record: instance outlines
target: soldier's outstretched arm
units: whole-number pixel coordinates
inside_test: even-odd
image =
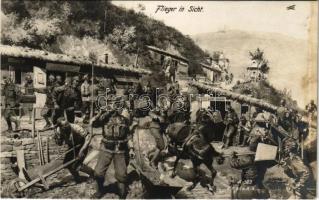
[[[110,117],[114,112],[115,111],[106,111],[100,110],[98,114],[93,117],[90,121],[90,126],[95,127],[99,127],[103,125]]]
[[[90,119],[90,121],[89,126],[92,127],[97,127],[98,125],[99,118],[101,117],[102,113],[101,109],[97,114],[98,115],[96,115]]]

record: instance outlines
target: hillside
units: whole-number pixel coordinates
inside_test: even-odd
[[[249,95],[255,98],[259,99],[263,99],[268,102],[276,106],[279,106],[280,104],[281,99],[285,99],[288,107],[301,111],[297,106],[297,102],[292,99],[287,94],[280,91],[275,88],[267,81],[262,81],[258,82],[245,82],[233,85],[232,91],[242,94]]]
[[[134,64],[136,54],[138,53],[141,59],[139,65],[149,68],[155,68],[148,56],[144,45],[149,45],[156,46],[163,49],[169,49],[178,52],[183,56],[188,58],[191,64],[190,69],[191,73],[197,71],[195,63],[202,59],[207,55],[191,39],[175,29],[167,26],[162,22],[152,19],[141,13],[117,7],[109,1],[72,1],[72,3],[65,1],[35,1],[3,0],[1,3],[1,23],[2,21],[1,43],[4,44],[26,46],[38,49],[42,49],[57,53],[66,53],[68,54],[88,56],[90,52],[103,55],[104,51],[109,51],[111,56],[115,57],[114,60],[120,64],[129,65]]]
[[[309,78],[306,74],[309,66],[307,66],[307,42],[303,40],[290,37],[276,33],[247,32],[236,30],[227,30],[218,32],[196,35],[192,37],[199,46],[211,53],[215,51],[223,51],[230,60],[231,70],[237,77],[242,78],[245,71],[245,69],[250,62],[248,52],[254,50],[258,47],[263,50],[265,56],[269,61],[270,72],[269,73],[269,82],[277,88],[283,90],[284,88],[291,89],[292,97],[298,101],[299,107],[305,105],[306,101],[303,97],[305,97],[305,88],[310,84],[316,84],[315,78]]]

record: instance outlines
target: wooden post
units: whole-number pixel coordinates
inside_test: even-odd
[[[39,132],[40,142],[40,149],[41,157],[41,161],[43,165],[45,164],[45,160],[44,156],[43,149],[42,139],[40,134]]]
[[[41,156],[42,158],[41,154],[40,145],[39,137],[40,139],[39,134],[39,133],[37,130],[37,145],[38,149],[37,147],[38,153],[39,163],[41,167],[42,165],[42,161]]]
[[[136,56],[135,61],[135,66],[137,69],[138,59],[139,53],[139,49],[138,47]]]
[[[25,163],[24,150],[16,150],[17,159],[17,163],[19,170],[19,178],[24,179],[25,179],[24,172],[23,174],[23,169],[25,169]]]
[[[46,151],[47,163],[51,162],[50,161],[49,150],[49,137],[46,137]]]
[[[91,80],[91,101],[90,116],[90,121],[93,117],[94,115],[93,111],[94,113],[94,62],[92,59],[92,66],[91,64],[92,69],[91,78],[92,82]],[[93,126],[91,126],[90,129],[91,134],[93,134]]]
[[[32,131],[31,129],[32,133],[32,138],[36,137],[35,136],[35,117],[36,109],[35,107],[32,111]]]

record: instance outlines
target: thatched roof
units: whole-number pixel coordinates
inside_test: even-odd
[[[152,46],[147,46],[148,49],[164,55],[169,56],[170,56],[176,59],[181,60],[188,63],[189,62],[188,59],[180,55],[178,55],[174,53],[169,52],[159,48]]]
[[[31,48],[18,46],[0,45],[0,50],[1,56],[7,56],[21,58],[25,58],[36,59],[44,61],[57,62],[62,63],[79,65],[81,66],[86,65],[90,65],[92,64],[91,60],[87,57],[77,56],[72,56],[64,54],[58,54],[42,50],[34,49]],[[151,72],[147,70],[139,68],[135,68],[122,66],[118,66],[113,64],[98,63],[100,64],[94,64],[95,67],[103,68],[108,69],[125,72],[137,73],[140,74],[150,74]]]
[[[255,98],[229,91],[229,90],[222,89],[217,87],[205,85],[205,84],[194,82],[190,82],[189,84],[198,88],[201,89],[214,92],[220,95],[230,99],[235,100],[240,102],[249,104],[253,106],[259,107],[263,109],[271,112],[275,112],[276,111],[278,107],[269,103],[264,101],[265,100]]]

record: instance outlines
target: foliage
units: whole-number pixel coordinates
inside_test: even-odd
[[[268,65],[268,59],[267,61],[264,57],[264,52],[262,51],[258,48],[253,52],[249,52],[249,54],[251,58],[251,60],[256,60],[258,62],[258,66],[259,66],[262,73],[266,74],[268,73],[270,69]]]
[[[4,9],[5,13],[2,13],[3,19],[2,18],[3,28],[1,35],[4,43],[12,44],[25,45],[33,47],[40,47],[45,48],[46,45],[50,45],[56,38],[56,36],[62,33],[62,25],[70,13],[70,8],[68,3],[63,3],[59,5],[53,4],[55,11],[49,7],[40,7],[41,3],[34,2],[34,5],[27,1],[24,6],[26,10],[25,12],[29,14],[28,17],[22,16],[24,12],[20,13],[11,12],[7,13],[7,12],[11,6],[15,7],[14,4],[6,4],[8,1],[4,1],[3,5]],[[9,7],[8,10],[4,8]]]
[[[291,94],[287,89],[285,89],[281,91],[277,89],[267,81],[263,80],[264,81],[255,82],[251,82],[239,83],[237,84],[232,88],[234,92],[241,93],[239,94],[253,95],[251,96],[259,99],[263,99],[270,103],[274,105],[279,106],[282,99],[285,99],[288,107],[298,110],[297,102],[296,101],[292,99]]]
[[[114,50],[123,52],[127,54],[123,60],[131,64],[133,55],[139,52],[139,64],[147,67],[151,67],[155,68],[145,46],[150,45],[163,49],[167,49],[172,45],[181,55],[189,59],[190,63],[190,74],[200,73],[201,69],[198,63],[202,62],[208,55],[194,43],[194,41],[172,27],[166,26],[163,22],[152,19],[146,16],[141,12],[136,12],[132,10],[128,10],[115,6],[109,1],[72,1],[72,3],[65,1],[37,1],[1,0],[2,12],[2,19],[3,29],[1,35],[3,44],[28,46],[34,48],[44,49],[55,52],[70,52],[67,47],[71,41],[75,42],[79,48],[83,48],[87,45],[79,45],[79,41],[89,41],[89,38],[102,45],[112,46]],[[139,10],[144,10],[142,5]],[[118,57],[123,57],[118,55],[114,55]]]
[[[116,26],[113,30],[111,34],[108,35],[108,39],[121,50],[128,53],[133,52],[136,48],[136,35],[135,33],[136,31],[134,26],[126,26],[125,24],[121,24],[121,25]]]

